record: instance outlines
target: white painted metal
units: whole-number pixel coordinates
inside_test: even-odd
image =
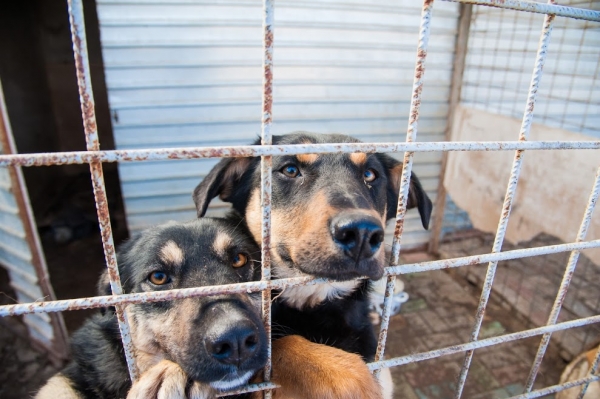
[[[248,144],[259,137],[262,88],[261,1],[174,1],[98,0],[97,4],[109,100],[117,149]],[[340,132],[373,142],[404,141],[411,96],[414,64],[414,50],[417,44],[421,4],[412,0],[332,1],[278,1],[275,21],[273,135],[300,130],[319,132]],[[129,228],[135,230],[166,220],[183,220],[195,217],[190,195],[196,184],[218,160],[195,160],[191,161],[119,164]],[[419,121],[419,141],[443,141],[458,12],[457,4],[441,2],[436,7],[429,48],[427,79]],[[441,154],[416,154],[414,170],[431,196],[436,196]],[[406,221],[403,248],[426,243],[430,235],[421,228],[418,216],[410,210]]]

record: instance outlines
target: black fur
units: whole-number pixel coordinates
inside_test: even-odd
[[[348,154],[319,154],[315,161],[302,161],[301,156],[273,156],[272,201],[273,212],[279,211],[281,216],[299,209],[307,210],[318,195],[327,197],[329,208],[354,215],[378,214],[383,219],[395,218],[400,181],[401,163],[386,154],[369,155],[363,165],[353,163]],[[356,290],[342,298],[327,300],[315,306],[292,306],[280,297],[273,304],[273,332],[275,337],[284,335],[299,334],[314,342],[327,344],[351,352],[360,354],[367,361],[373,361],[376,348],[376,340],[369,317],[369,304],[368,293],[370,285],[369,280],[361,282]],[[332,239],[327,232],[333,230],[331,225],[337,216],[333,215],[323,227],[324,232],[312,243],[306,244],[296,252],[296,258],[292,259],[290,247],[296,245],[293,231],[278,243],[278,237],[272,236],[272,251],[278,256],[273,258],[274,275],[285,268],[286,273],[299,273],[341,280],[346,280],[365,275],[373,279],[381,278],[385,262],[378,248],[378,258],[353,258],[341,250],[324,253],[318,249],[319,241]],[[242,215],[247,216],[250,197],[255,190],[260,187],[260,157],[223,159],[196,188],[193,195],[199,217],[203,216],[212,198],[218,196],[223,200],[232,203],[233,209]],[[300,132],[288,135],[272,137],[274,145],[321,143],[350,143],[359,141],[351,137],[342,135],[322,135]],[[407,208],[418,208],[424,228],[428,228],[432,204],[416,176],[412,173]],[[300,178],[287,176],[289,164],[300,169]],[[368,184],[364,178],[366,170],[375,171],[377,178]],[[258,241],[261,237],[253,230],[254,239]]]

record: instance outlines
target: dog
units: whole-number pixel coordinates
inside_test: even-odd
[[[166,302],[131,304],[126,306],[137,365],[142,376],[131,386],[114,308],[104,309],[85,323],[72,337],[73,361],[60,373],[50,379],[37,395],[37,399],[123,398],[134,399],[173,398],[207,399],[214,397],[216,392],[235,389],[246,384],[265,364],[267,353],[266,335],[258,312],[260,295],[231,294],[199,298],[189,298]],[[130,293],[246,282],[259,278],[260,251],[239,220],[203,218],[183,224],[169,223],[144,231],[122,246],[118,253],[118,264],[124,291]],[[290,336],[273,347],[273,364],[277,371],[272,375],[282,386],[276,397],[321,398],[337,397],[381,399],[380,388],[361,359],[350,357],[342,351],[325,353],[322,345],[317,345],[297,336]],[[326,380],[317,370],[334,375],[340,362],[351,375],[333,380]],[[108,276],[105,272],[99,283],[100,295],[110,295]],[[316,386],[318,396],[306,394]]]
[[[189,298],[171,301],[127,305],[126,310],[131,330],[131,340],[135,350],[137,367],[142,374],[163,360],[179,365],[189,378],[198,383],[188,386],[190,397],[204,397],[214,390],[227,390],[245,385],[256,372],[263,367],[267,358],[266,334],[255,303],[248,295],[233,294],[209,297]],[[257,278],[260,249],[232,220],[207,219],[181,224],[170,223],[147,230],[131,239],[120,248],[117,258],[124,292],[129,293],[160,291],[171,289],[246,282]],[[92,317],[72,336],[73,361],[60,373],[52,378],[38,393],[37,398],[125,398],[131,386],[114,307]],[[99,284],[102,295],[111,295],[106,273]]]
[[[576,380],[587,377],[591,366],[600,347],[597,344],[594,348],[577,356],[572,362],[567,365],[561,376],[559,384],[563,384],[567,382]],[[561,391],[556,394],[556,399],[573,399],[578,398],[582,388],[582,386],[579,386]],[[591,383],[590,383],[582,399],[589,399],[600,398],[600,382],[596,381]]]
[[[272,313],[274,338],[296,333],[316,343],[322,343],[353,353],[359,353],[366,362],[374,360],[377,342],[369,316],[369,280],[355,280],[365,276],[373,280],[381,279],[385,265],[384,228],[386,221],[396,216],[402,163],[385,154],[352,153],[348,154],[308,154],[273,156],[271,205],[272,209],[271,250],[274,277],[279,278],[306,276],[325,277],[336,281],[329,284],[291,287],[277,294]],[[204,216],[211,200],[215,197],[232,204],[233,210],[243,216],[255,240],[261,242],[260,175],[260,158],[227,158],[220,161],[192,192],[199,218]],[[297,132],[287,135],[273,137],[273,145],[333,143],[359,143],[357,139],[344,135]],[[418,208],[423,226],[427,230],[432,210],[432,203],[413,173],[410,182],[407,208]]]

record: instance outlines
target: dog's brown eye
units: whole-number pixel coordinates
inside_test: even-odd
[[[297,166],[293,165],[287,165],[280,171],[286,176],[292,178],[298,177],[300,174],[300,172]]]
[[[377,179],[377,175],[375,171],[372,169],[367,169],[364,173],[363,175],[364,181],[368,183],[371,182],[372,182]]]
[[[149,277],[149,281],[153,284],[158,285],[162,285],[166,284],[170,282],[170,278],[169,277],[166,273],[160,271],[156,271],[151,273]]]
[[[233,262],[232,263],[233,267],[238,268],[243,266],[247,264],[248,258],[247,256],[241,253],[239,253],[233,258]]]

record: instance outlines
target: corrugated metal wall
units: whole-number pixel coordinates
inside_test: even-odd
[[[14,196],[11,191],[11,180],[7,168],[0,168],[0,262],[8,271],[11,284],[17,296],[17,300],[21,303],[34,302],[44,297],[39,286],[39,282],[32,261],[31,252],[27,243],[25,233]],[[23,316],[23,320],[29,328],[31,336],[37,340],[51,345],[54,336],[50,321],[49,314],[31,314]]]
[[[35,225],[26,187],[20,169],[3,167],[0,171],[0,265],[7,270],[11,287],[14,289],[18,303],[28,303],[43,300],[56,300],[55,295],[49,281],[46,263]],[[21,316],[32,339],[47,350],[53,360],[63,360],[67,357],[66,330],[61,313],[40,313]],[[4,100],[2,85],[0,83],[0,154],[15,154],[14,142]]]
[[[249,144],[260,132],[262,63],[261,4],[258,0],[202,1],[97,0],[107,86],[117,149],[159,147]],[[363,140],[382,142],[404,140],[411,95],[421,4],[412,0],[285,1],[278,0],[275,12],[275,25],[273,134],[281,134],[301,130],[320,132],[343,132]],[[195,217],[191,192],[200,179],[219,160],[119,164],[128,224],[133,231],[167,220],[181,220]],[[457,4],[440,2],[435,8],[419,126],[419,141],[443,141],[458,13]],[[415,155],[415,170],[433,200],[438,184],[441,153]],[[405,227],[404,246],[413,246],[428,241],[428,232],[423,231],[416,211],[410,211]]]
[[[520,119],[524,110],[529,82],[538,44],[539,33],[544,19],[543,15],[484,7],[474,7],[462,93],[462,104],[468,106]],[[535,108],[534,122],[577,132],[600,138],[600,72],[598,60],[600,56],[600,31],[596,23],[566,18],[557,18],[554,25],[548,50],[548,59],[544,67],[543,78]],[[564,0],[560,4],[600,11],[600,0]]]

